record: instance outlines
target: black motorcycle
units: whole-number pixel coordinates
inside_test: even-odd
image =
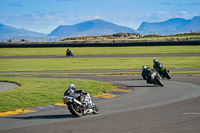
[[[67,57],[72,56],[73,57],[74,56],[72,52],[68,51],[70,52],[66,52],[66,55]]]

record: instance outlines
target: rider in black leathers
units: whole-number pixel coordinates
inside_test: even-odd
[[[153,61],[154,65],[153,63],[153,68],[158,72],[160,73],[160,69],[162,65],[163,67],[163,64],[156,59],[154,59]]]
[[[71,50],[68,48],[66,51],[66,53],[71,53]]]
[[[143,66],[142,69],[142,76],[144,80],[146,80],[147,83],[151,83],[151,75],[155,70],[150,68],[150,67]]]
[[[68,48],[66,51],[66,55],[68,56],[72,55],[73,57],[73,52]]]

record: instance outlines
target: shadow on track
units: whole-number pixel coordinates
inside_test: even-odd
[[[141,78],[139,79],[124,79],[128,81],[129,80],[134,81],[141,80],[145,80]]]
[[[70,114],[65,115],[67,114],[63,115],[47,115],[35,116],[21,117],[11,117],[9,118],[18,119],[26,119],[24,120],[33,119],[59,119],[64,118],[62,119],[66,118],[70,118],[74,117]]]

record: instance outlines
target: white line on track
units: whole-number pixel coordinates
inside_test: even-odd
[[[200,115],[200,113],[196,112],[187,112],[182,114],[186,115]]]
[[[200,95],[194,95],[194,97],[200,97]]]

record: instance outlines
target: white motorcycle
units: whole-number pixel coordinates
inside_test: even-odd
[[[88,92],[84,97],[84,100],[81,100],[84,102],[79,102],[82,101],[77,99],[81,99],[81,96],[78,98],[73,97],[75,96],[67,95],[62,98],[63,99],[65,104],[67,104],[69,111],[76,117],[81,117],[83,115],[90,113],[98,114],[98,107],[93,103],[89,94]]]

